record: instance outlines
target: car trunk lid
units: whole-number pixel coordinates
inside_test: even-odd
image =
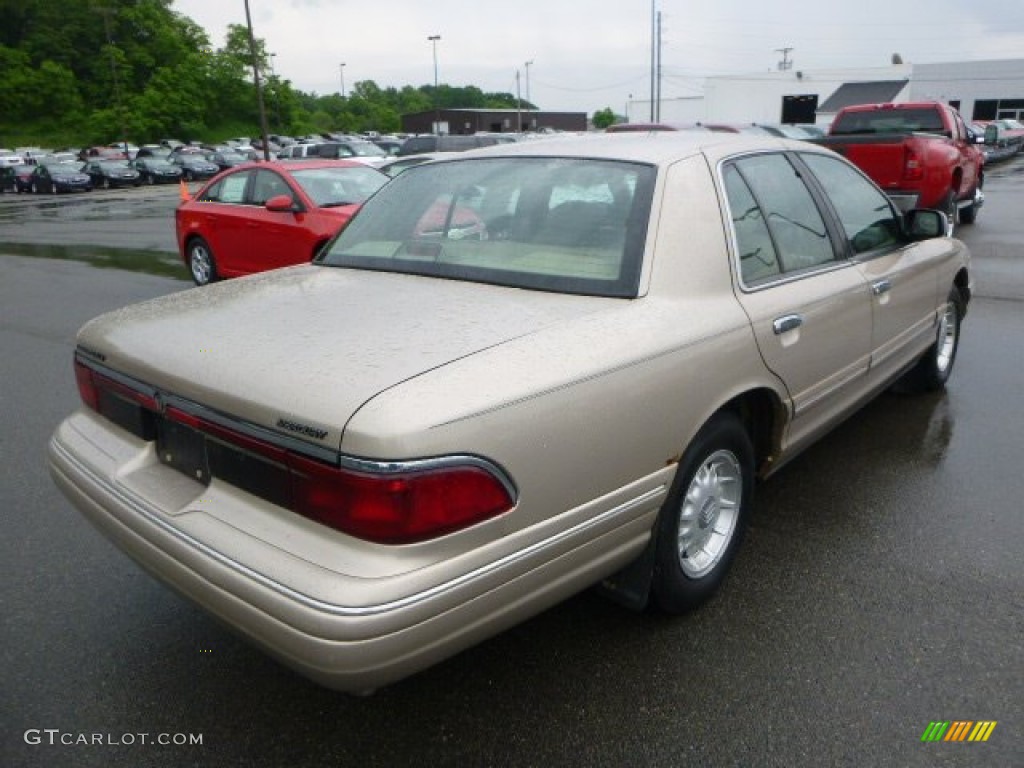
[[[571,296],[449,280],[316,266],[300,266],[173,294],[104,315],[82,328],[78,342],[114,370],[238,420],[336,449],[346,422],[365,402],[386,389],[455,360],[524,335],[621,303],[620,299]]]

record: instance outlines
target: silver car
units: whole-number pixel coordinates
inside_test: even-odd
[[[752,511],[755,481],[766,477],[874,395],[897,382],[906,389],[940,389],[951,373],[972,286],[969,251],[946,233],[946,216],[935,211],[898,212],[881,191],[845,160],[815,145],[781,139],[677,133],[572,138],[497,146],[410,168],[383,187],[314,262],[167,296],[94,319],[79,332],[74,368],[84,405],[59,426],[48,448],[53,478],[80,511],[140,564],[290,666],[329,687],[364,692],[416,672],[595,584],[628,605],[682,613],[708,600],[727,574]]]

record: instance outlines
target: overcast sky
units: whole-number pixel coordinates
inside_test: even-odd
[[[640,0],[249,0],[255,34],[265,40],[274,57],[276,72],[300,90],[322,94],[340,92],[343,68],[346,92],[358,81],[372,80],[382,87],[433,84],[434,71],[431,35],[441,35],[437,50],[439,82],[456,86],[474,85],[487,92],[515,92],[518,69],[520,93],[545,110],[590,112],[609,107],[620,113],[631,95],[640,100],[650,95],[651,1]],[[1024,58],[1024,2],[1017,0],[857,0],[835,3],[818,0],[655,0],[662,17],[662,98],[700,94],[702,78],[711,75],[739,75],[775,69],[786,47],[796,70],[886,66],[897,51],[908,64],[986,59]],[[245,23],[244,0],[174,0],[174,9],[204,27],[216,48],[222,45],[228,23]]]

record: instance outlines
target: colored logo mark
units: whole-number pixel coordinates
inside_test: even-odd
[[[956,742],[982,742],[988,740],[997,724],[997,721],[932,721],[921,736],[921,742],[935,742],[939,741]]]

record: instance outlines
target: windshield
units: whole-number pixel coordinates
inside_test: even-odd
[[[654,167],[633,163],[586,159],[512,157],[508,158],[475,158],[419,165],[402,173],[375,195],[321,257],[322,264],[416,274],[578,294],[620,297],[636,297],[655,172]]]
[[[296,170],[291,173],[293,177],[318,207],[332,207],[355,204],[361,204],[388,181],[388,177],[379,172],[367,167],[328,167]]]

